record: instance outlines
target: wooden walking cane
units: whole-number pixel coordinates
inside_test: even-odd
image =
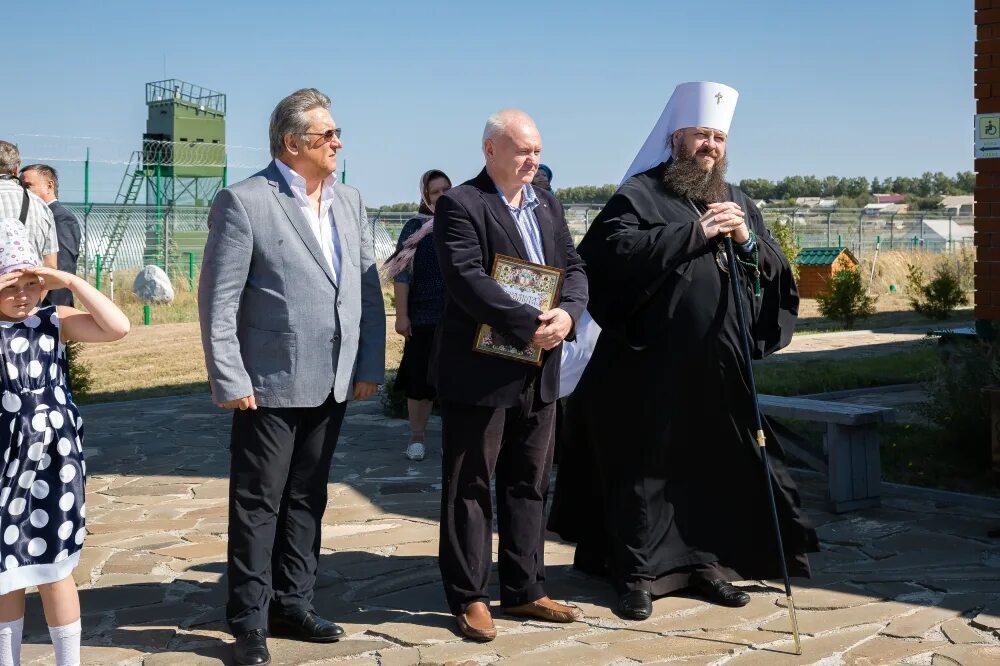
[[[746,370],[746,378],[751,392],[756,430],[756,440],[759,447],[770,506],[783,578],[790,622],[792,630],[796,654],[801,656],[801,645],[795,609],[782,540],[779,521],[772,483],[771,471],[768,459],[766,445],[753,370],[749,334],[742,302],[742,292],[737,272],[738,268],[731,234],[726,234],[724,240],[729,278],[735,304],[742,345],[742,353]]]

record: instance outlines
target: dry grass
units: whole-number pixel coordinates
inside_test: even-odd
[[[194,322],[143,327],[133,325],[132,332],[124,339],[115,343],[82,345],[81,359],[92,368],[93,384],[87,402],[142,398],[197,392],[207,392],[208,388],[198,325]]]
[[[969,294],[971,303],[972,275],[974,252],[969,249],[963,249],[950,255],[896,250],[880,252],[875,264],[874,278],[872,279],[872,265],[873,253],[862,258],[860,264],[867,285],[871,281],[871,293],[877,297],[875,314],[867,319],[857,320],[853,328],[858,329],[881,328],[908,325],[926,325],[938,328],[949,324],[922,316],[911,309],[907,287],[907,277],[910,265],[916,265],[923,269],[925,276],[932,276],[935,268],[943,262],[953,262]],[[799,309],[799,319],[796,332],[817,332],[843,329],[842,324],[830,321],[821,315],[816,299],[802,299]],[[972,318],[972,305],[957,310],[953,316],[954,320],[967,320]],[[895,293],[891,292],[890,285],[895,285]]]
[[[171,275],[171,281],[175,294],[175,300],[169,304],[150,304],[151,324],[166,324],[198,321],[197,292],[191,289],[186,275],[181,276]],[[142,325],[144,320],[144,303],[131,290],[137,271],[119,271],[114,274],[114,301],[132,322],[134,328]],[[112,292],[112,288],[105,275],[101,290],[108,297]],[[93,284],[95,279],[91,276],[89,281]],[[197,282],[193,285],[197,288]]]
[[[89,397],[81,402],[100,402],[209,392],[198,323],[177,323],[151,326],[133,325],[132,331],[125,339],[115,343],[82,345],[81,359],[92,367],[93,383]],[[386,350],[386,369],[398,368],[404,341],[394,330],[394,316],[387,316]]]
[[[962,277],[965,288],[971,290],[974,253],[971,248],[963,248],[951,254],[938,254],[920,251],[905,251],[897,250],[880,252],[876,261],[874,280],[872,280],[872,291],[880,297],[890,294],[890,285],[895,285],[897,293],[905,295],[909,265],[916,265],[923,269],[925,276],[931,276],[938,265],[946,262],[951,263]],[[873,252],[861,258],[861,267],[867,282],[871,275]]]
[[[133,275],[118,274],[115,300],[132,321],[132,333],[124,340],[116,343],[85,346],[82,357],[93,368],[94,384],[89,402],[140,398],[208,391],[197,321],[196,295],[188,289],[186,277],[174,280],[176,299],[172,305],[152,306],[152,326],[143,326],[143,305],[130,290]],[[916,262],[929,275],[944,256],[927,253],[895,251],[879,253],[872,291],[879,295],[876,315],[856,323],[856,328],[876,328],[913,324],[942,325],[911,312],[905,292],[907,265]],[[402,356],[403,340],[395,331],[391,287],[384,291],[388,313],[386,321],[386,369],[396,369]],[[815,299],[804,299],[801,304],[798,331],[805,333],[826,330],[836,330],[839,326],[821,317]],[[956,253],[949,257],[971,271],[971,251]],[[871,259],[870,255],[861,260],[866,276],[871,274]],[[956,319],[971,318],[971,308],[957,312]],[[897,285],[897,294],[889,293],[889,284]]]

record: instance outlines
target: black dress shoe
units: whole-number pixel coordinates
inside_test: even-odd
[[[622,595],[619,600],[619,613],[627,619],[636,620],[644,620],[649,618],[652,613],[652,598],[649,592],[641,590],[632,590]]]
[[[693,587],[702,595],[707,598],[710,602],[730,607],[741,607],[747,605],[751,599],[749,594],[740,590],[723,579],[707,579],[695,576],[692,580]]]
[[[253,630],[248,632],[237,634],[233,650],[234,661],[237,666],[265,666],[271,663],[271,658],[266,643],[265,631],[261,630]]]
[[[345,632],[340,626],[319,616],[313,611],[303,611],[298,613],[288,614],[271,614],[269,620],[270,632],[272,636],[290,638],[310,642],[324,643],[335,642],[344,636]]]

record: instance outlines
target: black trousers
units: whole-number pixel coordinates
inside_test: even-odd
[[[311,609],[320,548],[321,520],[326,507],[329,469],[347,405],[336,402],[331,394],[321,406],[310,408],[262,408],[235,412],[232,425],[229,503],[228,582],[227,620],[234,634],[268,627],[268,607],[275,605],[274,611],[285,613]]]
[[[458,614],[476,600],[489,604],[488,588],[492,557],[492,506],[489,480],[495,475],[499,545],[500,602],[506,607],[529,603],[544,596],[545,510],[552,460],[555,405],[542,403],[536,397],[536,382],[532,382],[522,395],[521,404],[511,408],[494,408],[444,401],[441,406],[443,431],[442,494],[439,551],[439,565],[451,613]]]

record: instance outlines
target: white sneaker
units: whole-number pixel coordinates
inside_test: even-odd
[[[425,456],[425,448],[423,443],[419,442],[411,442],[408,446],[405,452],[407,458],[414,461],[422,461]]]

